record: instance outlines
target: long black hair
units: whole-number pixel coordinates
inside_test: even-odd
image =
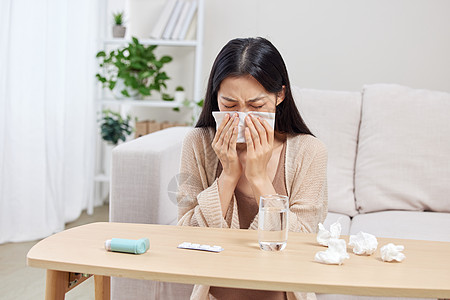
[[[211,112],[219,110],[217,96],[218,91],[223,80],[229,77],[237,77],[249,75],[253,77],[270,93],[279,94],[285,85],[285,100],[276,106],[275,130],[282,133],[297,134],[312,134],[301,117],[292,95],[291,88],[286,67],[281,55],[271,42],[261,37],[256,38],[239,38],[229,41],[220,51],[213,64],[208,83],[204,102],[204,106],[197,123],[195,127],[217,127]]]

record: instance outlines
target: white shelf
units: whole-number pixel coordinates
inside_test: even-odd
[[[122,116],[127,115],[127,111],[132,108],[141,107],[150,107],[171,110],[169,109],[180,108],[181,113],[190,113],[194,116],[198,107],[195,103],[201,100],[202,96],[202,79],[201,74],[202,70],[203,48],[204,0],[194,0],[198,2],[196,16],[196,27],[195,40],[170,40],[143,38],[139,38],[139,42],[144,45],[151,45],[171,47],[178,47],[180,51],[194,52],[193,67],[193,73],[185,76],[193,76],[193,86],[192,101],[189,106],[172,101],[164,101],[155,94],[156,99],[148,100],[143,100],[130,98],[114,99],[112,95],[105,95],[104,90],[97,89],[95,97],[97,112],[101,111],[105,105],[115,105]],[[107,32],[110,28],[110,15],[107,9],[109,0],[99,0],[99,14],[100,24],[103,24],[97,41],[99,49],[111,49],[123,47],[132,42],[132,38],[105,38],[108,36]],[[90,198],[88,205],[88,213],[92,215],[94,200],[103,197],[104,192],[107,185],[110,181],[110,175],[103,174],[104,166],[105,147],[101,147],[100,138],[99,136],[96,147],[96,172],[94,178],[96,185],[94,188],[94,197]]]
[[[174,108],[178,107],[181,108],[186,107],[181,103],[176,102],[172,101],[154,100],[149,100],[129,99],[102,99],[99,101],[103,104],[123,105],[138,106],[151,107],[170,108]],[[189,108],[193,108],[193,103],[191,103],[189,107]]]
[[[165,40],[143,39],[139,39],[139,42],[144,45],[150,45],[171,46],[192,47],[198,46],[198,42],[195,40]],[[117,38],[114,38],[110,39],[106,39],[102,41],[105,45],[109,44],[113,45],[120,44],[126,44],[132,42],[132,40],[130,39]]]

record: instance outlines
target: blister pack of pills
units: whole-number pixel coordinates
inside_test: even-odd
[[[196,250],[214,252],[220,252],[224,250],[222,247],[218,246],[214,245],[216,246],[204,245],[187,242],[184,242],[179,245],[178,244],[178,248],[185,249]]]

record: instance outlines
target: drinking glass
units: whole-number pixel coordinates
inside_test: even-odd
[[[265,195],[260,197],[258,227],[258,239],[261,250],[272,251],[281,251],[286,247],[288,234],[288,221],[289,199],[287,196],[275,194],[276,195]]]

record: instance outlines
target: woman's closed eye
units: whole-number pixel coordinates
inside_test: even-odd
[[[226,108],[231,108],[236,107],[236,105],[226,106],[228,105],[222,105]]]

